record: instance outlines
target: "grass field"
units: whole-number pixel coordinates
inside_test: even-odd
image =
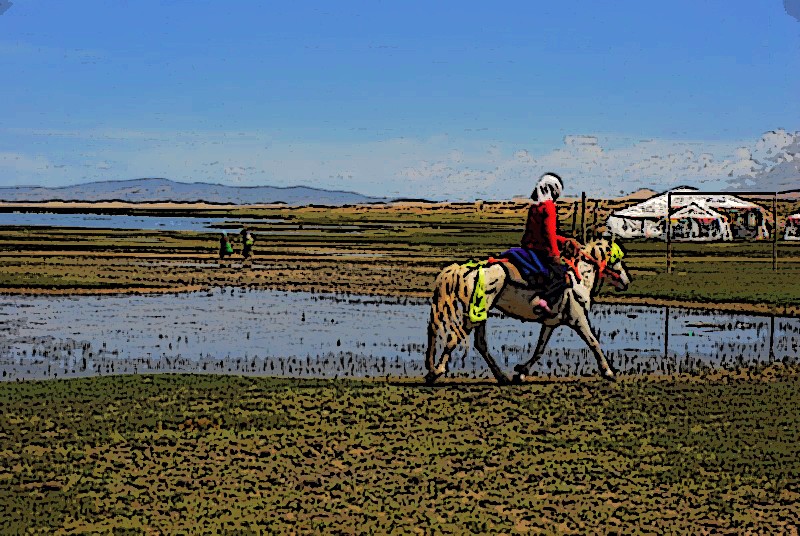
[[[670,377],[628,376],[613,385],[582,377],[503,388],[488,382],[461,381],[431,388],[403,381],[311,380],[203,375],[119,376],[0,384],[0,533],[227,534],[353,534],[566,533],[797,534],[800,500],[800,367],[778,365],[765,369]],[[523,221],[521,205],[464,205],[435,211],[355,209],[283,208],[229,212],[233,229],[238,217],[265,217],[257,227],[256,257],[249,262],[216,259],[217,235],[213,233],[16,228],[0,228],[0,289],[8,292],[177,290],[226,285],[293,290],[341,291],[371,294],[428,296],[435,275],[447,263],[496,254],[519,242]],[[675,273],[665,274],[664,243],[630,242],[626,261],[634,279],[627,299],[733,304],[742,309],[766,303],[769,310],[800,315],[800,244],[779,243],[779,272],[771,270],[771,243],[675,244]],[[562,210],[561,229],[568,234],[581,223]]]
[[[191,287],[230,285],[291,290],[327,290],[375,294],[428,296],[437,272],[446,264],[494,255],[519,243],[524,224],[524,204],[506,203],[419,207],[370,208],[366,207],[244,209],[222,212],[236,229],[238,217],[261,217],[264,222],[253,226],[257,239],[255,259],[241,267],[240,258],[217,262],[217,233],[21,228],[0,228],[0,289],[130,290],[143,289],[179,290]],[[624,296],[640,300],[675,300],[690,303],[740,303],[783,314],[797,314],[800,301],[800,243],[778,242],[779,270],[773,273],[771,242],[745,242],[714,244],[675,243],[672,274],[666,274],[665,244],[658,242],[628,242],[626,262],[635,281]],[[573,218],[568,204],[560,211],[562,233],[580,232],[580,220]]]
[[[76,380],[0,384],[0,533],[103,533],[358,534],[553,533],[796,534],[800,510],[800,418],[794,409],[800,404],[800,369],[780,366],[764,370],[695,377],[628,377],[613,385],[589,379],[530,384],[509,388],[472,382],[428,388],[409,383],[331,380],[323,381],[184,375],[108,377]]]

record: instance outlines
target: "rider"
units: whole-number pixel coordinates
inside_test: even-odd
[[[529,208],[525,231],[521,243],[522,247],[534,252],[548,271],[544,283],[545,287],[540,296],[535,296],[531,302],[535,309],[551,315],[550,305],[556,302],[564,291],[571,283],[567,276],[567,267],[563,264],[560,247],[568,246],[579,248],[579,244],[575,240],[558,235],[557,230],[557,212],[555,202],[561,195],[563,188],[563,181],[556,173],[545,173],[539,180],[530,196],[534,202]],[[528,281],[534,286],[542,285],[540,281]]]

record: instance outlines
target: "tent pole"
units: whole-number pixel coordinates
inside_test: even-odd
[[[665,222],[666,244],[666,258],[667,274],[672,273],[671,256],[672,258],[671,229],[671,222],[670,213],[672,202],[672,193],[670,190],[667,194],[667,202]]]

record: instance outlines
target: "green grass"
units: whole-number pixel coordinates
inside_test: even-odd
[[[347,275],[346,290],[363,284],[359,274],[375,261],[352,259],[342,264],[330,256],[331,252],[360,254],[366,250],[383,256],[380,262],[392,264],[404,278],[415,282],[408,292],[423,293],[431,289],[436,269],[448,264],[495,255],[519,243],[524,221],[522,209],[497,209],[493,212],[464,207],[418,214],[375,210],[335,209],[275,209],[259,211],[262,216],[281,217],[289,223],[269,219],[252,226],[257,232],[256,261],[272,266],[279,260],[306,259]],[[152,287],[192,284],[216,285],[241,284],[258,286],[268,279],[272,285],[281,278],[235,277],[220,272],[215,266],[189,268],[180,265],[181,259],[173,259],[177,266],[139,265],[134,258],[115,258],[106,255],[178,255],[190,261],[215,255],[218,247],[217,233],[22,228],[4,228],[0,230],[0,287],[119,288]],[[666,244],[655,241],[629,241],[623,244],[628,252],[625,261],[635,280],[627,293],[618,296],[714,303],[770,304],[779,307],[797,307],[800,301],[800,243],[778,242],[779,271],[772,272],[772,242],[701,243],[674,243],[673,247],[673,274],[666,273]],[[561,228],[568,233],[572,222],[567,212],[562,215]],[[236,212],[228,212],[234,224]],[[292,269],[284,264],[276,269]],[[290,230],[290,234],[271,234]]]
[[[689,256],[685,255],[673,258],[673,273],[667,273],[664,259],[639,256],[632,246],[632,252],[625,258],[634,281],[623,295],[630,296],[716,303],[721,302],[768,304],[779,306],[797,306],[800,302],[800,262],[779,262],[777,271],[773,271],[771,259],[767,258],[756,259],[736,256]],[[613,293],[612,289],[604,288],[601,294],[608,295]]]
[[[507,389],[475,382],[431,388],[401,383],[176,375],[111,377],[73,380],[0,384],[0,532],[110,532],[128,528],[167,533],[238,531],[242,533],[439,533],[536,531],[554,533],[748,532],[786,534],[800,516],[800,415],[790,409],[800,405],[800,370],[780,368],[749,375],[663,379],[627,378],[611,386],[594,380],[531,384]]]

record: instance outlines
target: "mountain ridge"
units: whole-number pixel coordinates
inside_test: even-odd
[[[386,198],[366,196],[353,191],[331,190],[302,186],[279,187],[273,186],[231,186],[220,184],[200,182],[186,183],[163,178],[141,178],[137,179],[100,181],[60,187],[25,186],[0,187],[0,201],[9,202],[78,201],[169,202],[203,202],[219,204],[268,204],[277,203],[293,205],[319,204],[332,205],[385,202]]]

